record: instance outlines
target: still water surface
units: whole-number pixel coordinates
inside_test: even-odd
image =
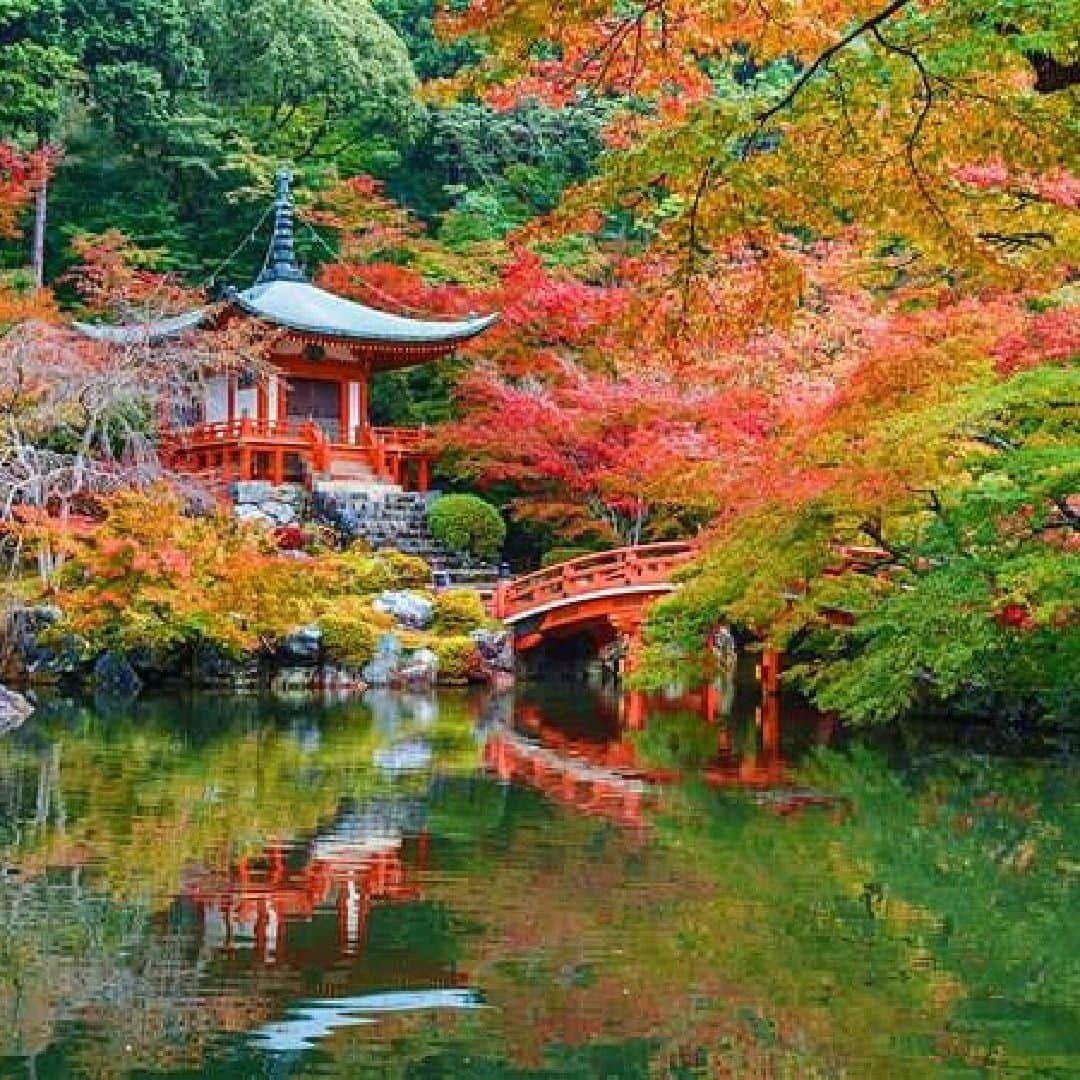
[[[748,690],[710,725],[692,703],[653,703],[642,730],[624,731],[625,706],[582,688],[532,688],[498,699],[446,692],[426,697],[379,694],[338,702],[203,698],[108,706],[56,702],[0,747],[0,1077],[1080,1077],[1079,774],[1065,749],[961,750],[912,736],[901,746],[837,740],[828,723],[793,712],[760,711]]]

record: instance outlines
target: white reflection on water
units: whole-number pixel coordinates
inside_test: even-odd
[[[271,1052],[283,1052],[310,1049],[317,1040],[324,1038],[340,1028],[375,1023],[373,1014],[440,1009],[472,1010],[486,1007],[477,992],[469,989],[431,989],[386,992],[308,1002],[293,1010],[294,1015],[286,1020],[265,1025],[252,1033],[251,1037],[259,1049]]]

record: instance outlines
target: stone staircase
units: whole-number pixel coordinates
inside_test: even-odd
[[[312,508],[318,517],[351,541],[363,541],[376,550],[389,548],[424,559],[443,582],[466,584],[482,589],[497,580],[496,567],[471,564],[437,542],[430,532],[427,522],[428,509],[439,493],[404,492],[399,486],[376,480],[330,478],[315,482]]]

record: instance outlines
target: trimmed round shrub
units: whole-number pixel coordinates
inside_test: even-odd
[[[495,507],[477,496],[466,494],[455,494],[441,497],[432,504],[428,514],[428,525],[435,539],[453,552],[467,556],[490,560],[498,556],[506,537],[506,527],[501,515]]]
[[[461,589],[450,589],[437,594],[435,600],[435,627],[444,633],[453,634],[467,633],[480,627],[487,621],[487,615],[481,596],[473,590]]]

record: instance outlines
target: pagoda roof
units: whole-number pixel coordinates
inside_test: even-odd
[[[458,321],[416,319],[379,310],[328,292],[307,281],[270,279],[260,282],[245,290],[232,292],[226,296],[229,302],[249,315],[295,331],[337,338],[389,345],[396,343],[415,345],[451,345],[476,336],[497,322],[499,316],[472,317]]]
[[[310,281],[294,257],[293,210],[289,173],[284,169],[278,173],[274,212],[274,229],[264,268],[253,285],[243,290],[229,289],[224,296],[225,304],[250,316],[296,332],[393,349],[394,345],[430,347],[444,351],[481,333],[498,321],[499,315],[473,316],[460,320],[417,319],[380,310],[328,292]],[[140,324],[115,325],[75,323],[76,328],[93,339],[116,344],[151,344],[177,337],[215,320],[220,310],[216,307],[206,307],[176,316]]]

